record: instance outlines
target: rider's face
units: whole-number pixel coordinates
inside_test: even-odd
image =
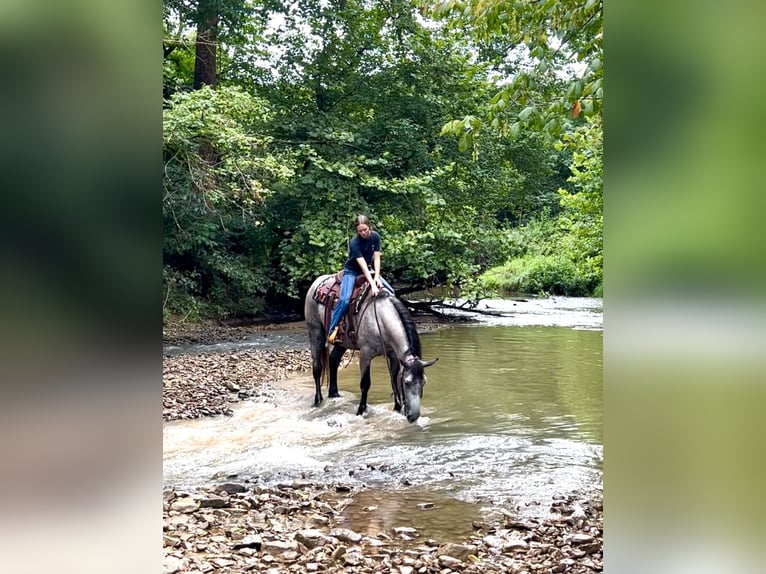
[[[365,239],[369,237],[371,231],[369,226],[365,224],[361,224],[357,225],[356,230],[359,236]]]

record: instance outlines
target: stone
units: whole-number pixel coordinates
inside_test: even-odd
[[[174,574],[180,570],[182,566],[182,560],[176,557],[172,556],[165,556],[163,566],[163,574]]]
[[[440,547],[437,551],[437,556],[448,556],[462,561],[466,559],[469,554],[476,554],[477,550],[477,546],[473,545],[449,543]]]
[[[318,526],[325,526],[329,525],[330,519],[320,514],[315,514],[310,516],[307,522],[310,524]]]
[[[173,502],[170,509],[183,513],[190,513],[195,511],[200,508],[199,502],[194,499],[190,497],[183,497],[185,498],[180,498]]]
[[[344,565],[349,566],[357,566],[361,564],[364,560],[363,556],[357,552],[352,552],[344,554]]]
[[[239,493],[244,492],[247,490],[245,486],[241,484],[237,483],[224,483],[215,487],[216,491],[221,492],[221,491],[225,492],[230,495],[235,493]]]
[[[446,555],[442,555],[438,557],[438,561],[439,565],[443,568],[448,568],[453,569],[462,565],[462,561],[455,558],[451,556]]]
[[[516,552],[525,551],[529,549],[529,544],[525,541],[520,539],[508,538],[504,543],[502,548],[503,552]]]
[[[309,549],[326,544],[330,540],[321,531],[314,529],[306,529],[296,532],[295,539]]]
[[[280,554],[286,551],[293,550],[298,550],[297,542],[293,541],[271,540],[273,541],[263,541],[261,544],[261,550],[265,553],[276,554]]]
[[[362,535],[350,529],[346,528],[334,528],[329,531],[329,535],[336,538],[341,541],[354,544],[358,543],[363,539]]]
[[[583,533],[577,533],[571,536],[570,541],[574,544],[583,544],[590,543],[594,541],[594,537],[590,535]]]
[[[227,498],[211,496],[207,498],[199,500],[199,504],[200,508],[221,508],[226,507],[229,503]]]

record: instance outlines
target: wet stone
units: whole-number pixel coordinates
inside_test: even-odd
[[[353,543],[355,544],[360,542],[363,538],[362,535],[350,529],[346,528],[334,528],[330,530],[329,535],[336,538],[342,542]]]

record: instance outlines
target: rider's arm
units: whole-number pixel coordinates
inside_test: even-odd
[[[372,276],[365,260],[363,257],[357,257],[356,260],[364,275],[373,290],[374,295],[377,291],[377,287],[375,281]]]

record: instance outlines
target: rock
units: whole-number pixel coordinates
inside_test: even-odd
[[[344,555],[344,565],[349,566],[358,566],[364,562],[364,557],[360,553],[356,552],[349,552]]]
[[[443,568],[448,568],[453,569],[456,567],[462,566],[462,561],[450,556],[446,555],[442,555],[438,557],[438,561],[439,565]]]
[[[465,560],[469,554],[476,554],[477,550],[477,546],[473,545],[448,543],[440,547],[437,551],[437,556],[448,556],[460,560]]]
[[[246,536],[237,544],[233,545],[233,549],[236,550],[244,548],[253,548],[260,551],[262,547],[262,540],[260,535],[252,535]]]
[[[198,501],[190,497],[183,497],[185,498],[180,498],[173,502],[170,509],[183,513],[190,513],[195,511],[199,509],[200,505]]]
[[[392,530],[393,533],[400,536],[404,535],[411,536],[417,536],[418,533],[416,529],[411,527],[393,527]]]
[[[235,493],[239,493],[246,492],[247,489],[244,485],[236,483],[226,483],[216,486],[216,490],[220,492],[223,491],[230,495]]]
[[[318,514],[314,514],[309,517],[307,521],[308,524],[320,526],[325,526],[329,525],[330,520],[326,517]]]
[[[525,551],[529,549],[529,545],[526,541],[519,539],[510,538],[506,539],[502,547],[503,552],[506,553],[518,552]]]
[[[286,551],[294,550],[298,549],[297,543],[293,541],[271,540],[273,541],[263,541],[261,544],[261,549],[264,553],[273,554],[280,554]]]
[[[305,529],[297,532],[295,536],[296,540],[305,546],[310,549],[326,544],[330,540],[321,531],[314,529]]]
[[[163,566],[163,574],[174,574],[180,570],[182,566],[182,560],[176,557],[172,556],[165,556]]]
[[[331,556],[333,560],[337,560],[341,557],[345,555],[347,551],[346,547],[342,546],[339,546],[333,551]]]
[[[232,392],[238,392],[240,391],[240,387],[238,385],[231,381],[227,381],[226,380],[225,385],[228,390]]]
[[[414,569],[412,566],[400,566],[399,569],[400,574],[412,574],[412,573]]]
[[[199,503],[200,508],[223,508],[228,506],[229,502],[227,498],[213,496],[200,500]]]
[[[362,535],[350,529],[344,528],[334,528],[330,530],[329,535],[336,538],[341,541],[354,544],[358,543],[363,539]]]
[[[430,509],[434,507],[434,504],[429,502],[424,502],[426,503],[421,503],[417,504],[417,508],[424,510],[426,509]]]
[[[594,539],[593,536],[583,533],[577,533],[571,536],[570,541],[574,544],[584,544],[593,542]]]
[[[319,567],[320,566],[316,563],[314,562],[310,562],[305,564],[305,567],[306,571],[310,572],[314,572],[318,571]]]

